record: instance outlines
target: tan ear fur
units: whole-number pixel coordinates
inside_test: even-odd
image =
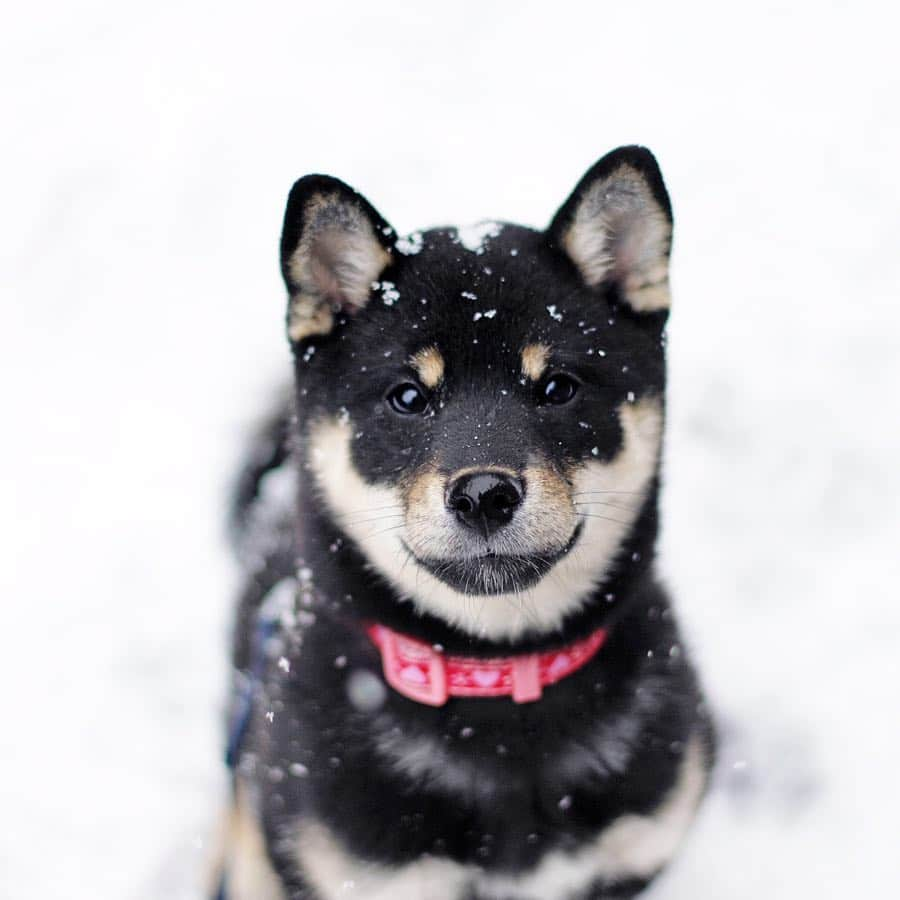
[[[352,314],[367,303],[373,283],[391,262],[390,254],[376,235],[373,223],[361,208],[346,198],[336,194],[313,194],[303,208],[303,227],[300,241],[283,263],[291,297],[288,316],[288,333],[291,340],[297,342],[314,335],[329,333],[333,327],[335,312],[342,309]]]
[[[668,310],[670,303],[668,270],[672,235],[672,216],[671,205],[659,167],[652,153],[641,146],[623,146],[605,155],[587,172],[551,223],[549,234],[552,243],[567,254],[589,287],[614,283],[622,299],[636,312],[648,313]]]

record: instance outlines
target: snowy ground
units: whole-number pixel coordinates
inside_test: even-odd
[[[0,99],[3,123],[0,220],[3,445],[0,667],[4,726],[0,732],[0,895],[12,898],[187,898],[221,785],[219,717],[224,681],[224,644],[234,575],[220,536],[224,490],[247,424],[288,369],[275,250],[283,200],[295,176],[326,170],[360,187],[399,229],[494,216],[543,225],[593,159],[620,142],[646,142],[660,157],[676,206],[675,310],[671,327],[671,401],[662,557],[727,736],[718,786],[682,859],[652,894],[660,900],[890,897],[900,890],[895,807],[900,787],[897,681],[900,410],[900,68],[887,4],[801,2],[788,7],[675,4],[457,3],[439,19],[428,4],[257,4],[91,2],[9,8],[0,37]]]

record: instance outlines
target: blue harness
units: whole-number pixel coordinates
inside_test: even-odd
[[[280,628],[280,620],[260,615],[253,632],[251,647],[251,663],[247,675],[239,675],[228,731],[225,753],[225,762],[230,771],[234,771],[240,758],[241,748],[246,732],[252,718],[254,703],[264,676],[267,662],[265,648]]]
[[[285,578],[268,591],[265,602],[259,608],[251,637],[250,652],[250,665],[247,673],[237,673],[234,699],[229,722],[225,752],[225,763],[232,774],[237,767],[241,754],[241,748],[253,715],[254,703],[261,689],[268,661],[267,649],[282,626],[282,615],[286,606],[285,602],[289,581],[292,607],[296,588],[295,578]],[[212,900],[227,900],[226,874],[224,870]],[[277,590],[285,584],[284,592]]]

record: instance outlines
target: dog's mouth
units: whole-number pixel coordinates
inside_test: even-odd
[[[422,558],[414,554],[404,542],[404,547],[417,563],[442,582],[463,594],[478,595],[494,595],[524,591],[541,581],[554,565],[574,548],[581,534],[583,522],[579,522],[567,543],[560,549],[549,553],[513,555],[488,552],[482,555],[467,558],[445,559]]]

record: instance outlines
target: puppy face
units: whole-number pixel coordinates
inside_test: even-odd
[[[671,222],[668,203],[655,163],[647,151],[629,147],[605,157],[586,175],[546,232],[490,223],[473,230],[435,229],[400,240],[367,202],[334,179],[302,179],[291,194],[282,245],[283,269],[291,297],[287,323],[294,347],[306,464],[335,523],[404,599],[466,631],[498,639],[552,630],[590,597],[633,527],[657,472],[663,417],[664,359],[662,335],[668,296],[666,275]]]

